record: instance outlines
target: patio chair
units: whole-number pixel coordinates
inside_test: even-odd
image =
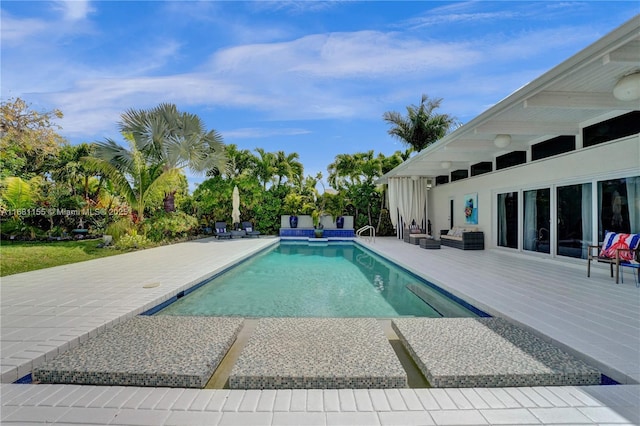
[[[638,260],[638,252],[640,248],[638,244],[640,241],[640,235],[636,234],[618,234],[611,232],[607,232],[605,236],[604,242],[599,245],[589,245],[587,255],[587,277],[590,277],[591,260],[601,263],[606,263],[610,265],[610,276],[614,278],[614,265],[615,267],[615,281],[618,285],[620,274],[620,267],[628,266],[633,268]]]
[[[246,233],[245,237],[250,238],[256,237],[257,238],[261,234],[260,231],[255,230],[255,228],[252,224],[251,222],[245,221],[246,222],[242,222],[242,227],[246,232]]]
[[[227,231],[227,226],[226,222],[216,222],[215,225],[215,234],[217,239],[226,238],[230,240],[232,236],[231,232]]]

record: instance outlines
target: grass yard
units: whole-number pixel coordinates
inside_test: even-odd
[[[0,276],[4,276],[61,265],[120,254],[125,252],[111,248],[97,248],[101,240],[34,242],[3,242],[0,246]]]

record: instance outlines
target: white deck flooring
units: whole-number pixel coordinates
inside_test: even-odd
[[[1,418],[2,425],[50,423],[67,424],[195,425],[199,424],[294,425],[531,424],[640,424],[640,311],[640,292],[628,273],[626,283],[617,285],[608,276],[608,270],[600,267],[587,279],[585,265],[515,256],[498,250],[464,251],[444,247],[440,250],[425,250],[392,238],[378,238],[370,247],[495,316],[507,318],[564,347],[618,381],[635,384],[621,386],[458,389],[242,391],[60,385],[23,385],[9,384],[59,352],[76,345],[112,325],[147,310],[197,282],[275,241],[267,238],[221,241],[207,239],[1,278],[0,288]],[[145,284],[161,284],[151,288],[144,288]]]

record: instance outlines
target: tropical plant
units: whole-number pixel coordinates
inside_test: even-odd
[[[151,244],[151,241],[148,240],[145,235],[139,234],[134,230],[129,233],[123,236],[117,241],[115,243],[115,248],[119,250],[125,250],[145,248]]]
[[[166,171],[187,168],[194,173],[203,173],[213,168],[222,171],[226,170],[227,162],[222,137],[214,130],[206,131],[203,123],[197,115],[178,111],[175,105],[164,103],[151,110],[129,110],[121,116],[120,129],[125,134],[130,134],[136,149],[151,167],[161,166]],[[171,185],[166,185],[164,199],[164,208],[166,212],[175,211],[175,194],[178,189]]]
[[[293,192],[289,192],[284,198],[283,207],[285,214],[298,215],[302,211],[304,204],[304,198],[299,193]]]
[[[51,176],[54,181],[67,186],[70,193],[74,195],[80,193],[86,201],[90,198],[90,183],[94,176],[90,171],[86,170],[80,159],[91,154],[91,145],[84,143],[79,145],[67,145],[62,147],[58,154],[55,163],[51,168],[50,172]]]
[[[441,106],[442,99],[429,99],[428,95],[422,94],[420,105],[411,105],[406,107],[407,111],[406,118],[396,111],[384,112],[383,119],[393,127],[387,131],[388,133],[418,152],[445,136],[451,130],[459,125],[457,119],[448,114],[439,114],[434,111]]]
[[[283,178],[291,181],[295,181],[296,177],[301,176],[304,170],[302,163],[299,160],[299,154],[294,152],[294,153],[287,154],[283,151],[279,151],[275,153],[274,166],[274,172],[277,177],[277,181],[276,183],[278,186],[282,184]]]
[[[96,143],[93,150],[93,156],[84,157],[80,160],[90,169],[100,173],[109,179],[119,194],[123,196],[132,208],[135,222],[143,222],[147,201],[154,193],[163,192],[176,180],[180,172],[178,168],[166,168],[164,164],[148,164],[145,160],[144,154],[139,150],[131,137],[125,137],[129,143],[129,149],[121,146],[111,139]]]
[[[11,176],[13,177],[6,177],[2,182],[2,190],[0,200],[2,207],[13,213],[16,217],[21,209],[28,209],[35,206],[36,196],[37,178],[35,178],[30,181],[26,181],[19,177]]]
[[[276,172],[276,157],[273,153],[267,152],[261,148],[256,148],[255,151],[259,154],[259,158],[255,157],[254,173],[263,187],[263,190],[266,190],[267,184],[273,181],[274,176]]]
[[[111,223],[106,227],[105,232],[106,235],[111,235],[114,241],[118,241],[124,236],[128,234],[136,228],[134,224],[129,217],[122,217],[117,220]]]
[[[226,169],[222,170],[215,168],[208,171],[207,174],[211,176],[222,175],[229,179],[244,178],[251,176],[256,160],[254,155],[248,149],[241,150],[234,144],[229,144],[225,146],[225,151],[228,161]]]
[[[153,217],[146,220],[143,226],[145,236],[150,240],[154,242],[169,241],[181,238],[185,238],[196,233],[198,226],[198,220],[194,217],[183,212],[171,212],[169,213],[162,213],[158,214]]]

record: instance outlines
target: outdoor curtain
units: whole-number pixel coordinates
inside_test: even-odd
[[[397,230],[401,227],[408,226],[413,221],[422,228],[426,228],[427,219],[426,215],[427,201],[427,178],[389,178],[388,186],[389,209],[392,223]],[[398,216],[402,222],[398,224]]]

